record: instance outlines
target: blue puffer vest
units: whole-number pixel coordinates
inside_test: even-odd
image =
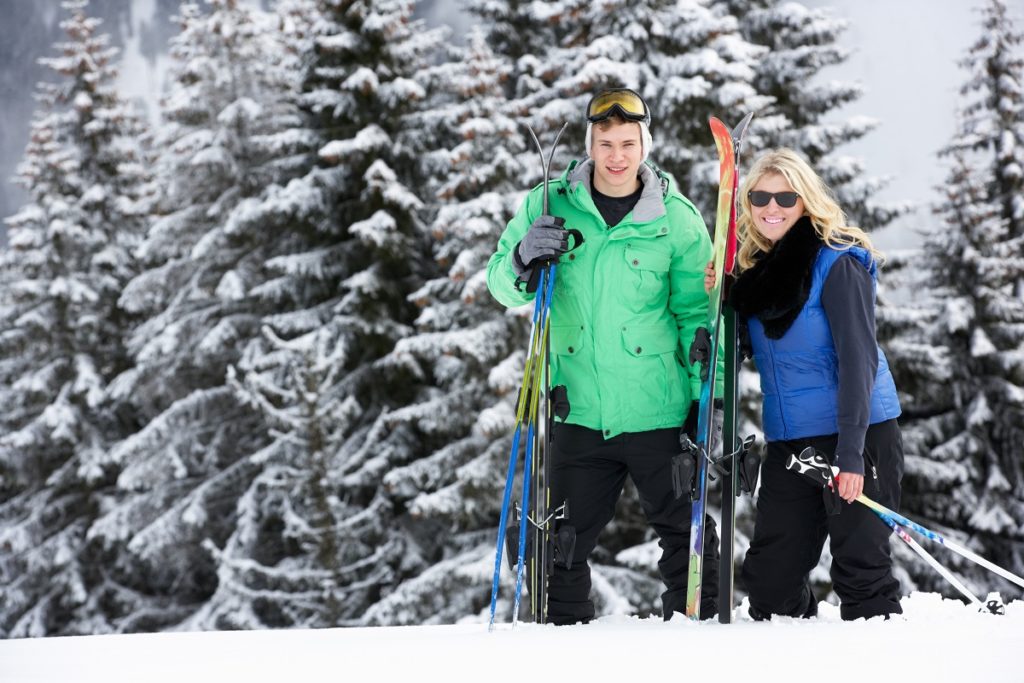
[[[763,398],[763,427],[766,440],[775,441],[834,434],[838,433],[837,412],[838,377],[836,352],[833,344],[830,326],[821,301],[822,287],[833,264],[845,254],[852,254],[869,270],[874,285],[877,280],[877,268],[869,252],[857,247],[842,251],[822,246],[813,267],[810,292],[806,303],[789,329],[778,339],[768,338],[760,321],[754,315],[747,320],[755,361],[760,375]],[[884,353],[878,348],[878,367],[871,399],[870,425],[900,416],[901,411],[894,383]]]

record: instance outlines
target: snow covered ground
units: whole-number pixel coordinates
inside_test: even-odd
[[[919,592],[905,599],[903,618],[842,623],[837,608],[822,602],[818,619],[808,621],[785,619],[755,624],[737,609],[738,623],[726,626],[714,622],[695,624],[679,619],[667,624],[656,619],[606,617],[588,625],[570,627],[501,625],[492,634],[481,624],[350,629],[156,634],[9,640],[0,643],[0,680],[4,683],[162,683],[336,681],[586,681],[689,682],[770,681],[830,683],[897,681],[1024,681],[1024,601],[1010,602],[1004,616],[980,615],[958,602]]]

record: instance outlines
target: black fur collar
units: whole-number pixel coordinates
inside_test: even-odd
[[[800,219],[769,252],[761,257],[753,267],[743,272],[733,285],[730,294],[730,303],[743,318],[757,316],[764,326],[766,336],[776,340],[783,336],[798,316],[808,298],[810,291],[812,268],[822,244],[809,218],[805,216]]]

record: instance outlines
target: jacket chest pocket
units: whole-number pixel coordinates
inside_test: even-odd
[[[631,241],[626,244],[623,252],[626,266],[627,278],[641,295],[648,297],[657,295],[663,291],[667,292],[668,275],[671,262],[671,256],[667,249],[658,247],[661,245]]]

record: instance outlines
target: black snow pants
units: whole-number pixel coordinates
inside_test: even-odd
[[[685,613],[688,571],[691,505],[685,498],[675,499],[669,462],[679,453],[679,428],[659,429],[645,432],[627,433],[605,440],[599,431],[571,424],[556,424],[553,430],[550,483],[552,505],[569,502],[570,519],[566,522],[575,526],[577,537],[571,568],[558,564],[549,579],[548,600],[548,620],[555,624],[569,624],[593,619],[596,607],[590,597],[591,579],[588,557],[596,546],[599,534],[612,518],[628,474],[636,486],[645,518],[658,536],[663,553],[658,565],[667,589],[662,595],[663,609],[666,620],[675,612]],[[701,604],[701,618],[711,618],[717,613],[718,573],[718,538],[714,521],[706,516]]]
[[[756,619],[770,618],[772,614],[802,617],[815,616],[818,605],[809,585],[809,574],[819,561],[826,536],[830,537],[832,559],[831,572],[833,587],[841,602],[841,618],[846,620],[901,613],[899,584],[893,575],[889,539],[892,530],[875,513],[862,504],[840,501],[841,514],[827,515],[820,485],[785,468],[788,456],[812,445],[833,458],[837,437],[833,435],[767,443],[767,457],[762,466],[754,534],[743,564],[741,579],[749,595],[751,615]],[[864,495],[894,510],[898,510],[903,466],[902,438],[895,419],[869,426],[865,442],[865,472]]]

